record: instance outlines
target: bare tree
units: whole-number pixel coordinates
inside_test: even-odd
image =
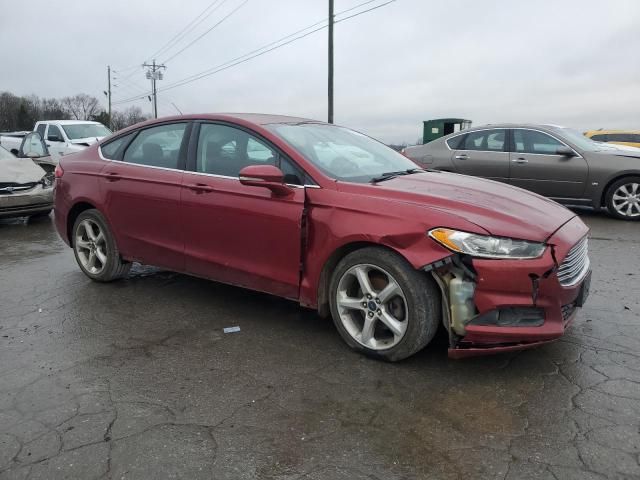
[[[112,111],[111,123],[113,130],[116,131],[131,125],[144,121],[148,119],[142,112],[141,107],[133,106],[123,111]]]
[[[45,98],[41,100],[40,107],[40,115],[39,120],[60,120],[69,119],[69,115],[59,100],[54,98]]]
[[[72,97],[66,97],[62,99],[62,105],[71,117],[77,120],[91,120],[94,115],[98,114],[100,109],[99,100],[96,98],[86,94],[79,94]]]

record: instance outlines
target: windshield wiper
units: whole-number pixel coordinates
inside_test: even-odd
[[[390,172],[386,172],[377,177],[372,178],[369,183],[376,183],[391,179],[400,176],[413,174],[423,172],[426,170],[419,168],[413,168],[405,170]]]

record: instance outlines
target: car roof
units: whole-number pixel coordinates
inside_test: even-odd
[[[562,125],[550,124],[543,124],[521,123],[497,123],[495,124],[488,124],[476,126],[460,131],[461,132],[468,130],[484,129],[491,128],[536,128],[549,129],[568,128]]]
[[[56,123],[64,125],[81,124],[100,124],[100,122],[86,120],[46,120],[42,121],[35,122],[37,123]]]
[[[326,123],[321,121],[307,118],[282,115],[255,113],[203,113],[199,114],[189,114],[164,117],[149,120],[141,124],[135,125],[151,125],[157,123],[185,120],[207,120],[238,121],[252,123],[257,125],[280,124],[315,123]]]
[[[233,117],[261,125],[285,123],[306,123],[310,122],[317,123],[324,123],[317,120],[307,118],[290,116],[273,114],[249,113],[225,113],[223,114],[219,114],[229,117]]]

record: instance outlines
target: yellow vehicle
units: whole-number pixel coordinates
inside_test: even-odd
[[[595,141],[631,146],[640,148],[640,130],[592,130],[590,131],[584,132],[584,135]]]

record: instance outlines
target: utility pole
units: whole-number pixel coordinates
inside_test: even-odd
[[[111,70],[109,65],[107,66],[108,82],[108,88],[106,94],[108,102],[108,127],[111,128],[112,103],[111,96]]]
[[[334,117],[334,97],[333,87],[334,73],[334,51],[333,47],[334,35],[334,0],[329,0],[329,12],[328,35],[328,123],[333,123]]]
[[[162,70],[167,68],[164,64],[158,65],[156,64],[156,60],[154,59],[152,64],[143,63],[143,67],[148,67],[146,74],[146,78],[151,80],[152,87],[152,91],[153,111],[154,118],[158,118],[157,105],[157,95],[156,80],[163,80],[163,74]]]

